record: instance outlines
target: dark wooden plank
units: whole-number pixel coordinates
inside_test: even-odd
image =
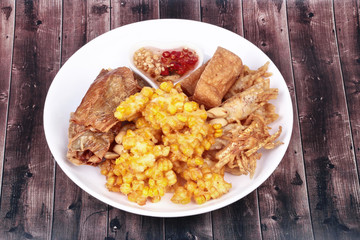
[[[258,197],[256,190],[251,193],[242,199],[224,208],[212,212],[212,220],[214,228],[213,229],[214,238],[219,240],[224,239],[262,239],[261,230],[259,214]]]
[[[163,218],[157,218],[142,216],[125,212],[115,208],[109,207],[109,220],[108,234],[109,238],[118,239],[163,239],[164,234],[163,227]],[[111,27],[116,28],[128,24],[144,20],[155,19],[159,18],[158,1],[123,1],[113,0],[111,3]]]
[[[109,239],[135,239],[140,240],[144,239],[149,239],[157,240],[164,239],[164,232],[163,225],[164,227],[163,218],[147,217],[139,215],[126,212],[110,207],[109,208],[109,231],[108,235]]]
[[[87,1],[80,1],[64,0],[62,10],[63,14],[62,19],[62,50],[61,48],[62,54],[61,64],[63,64],[81,47],[88,42],[87,34],[88,28],[92,28],[92,25],[88,26],[87,21],[88,12],[87,5]]]
[[[87,37],[87,41],[89,41],[102,34],[110,30],[110,0],[91,0],[87,1],[87,20],[86,18],[87,26],[86,31]]]
[[[258,205],[257,192],[254,191],[244,198],[231,205],[213,212],[212,213],[212,222],[213,226],[220,226],[213,228],[213,239],[260,239],[261,237],[259,213]],[[243,30],[242,1],[211,1],[207,0],[205,1],[201,1],[201,21],[222,27],[240,35],[243,35]]]
[[[359,11],[360,1],[352,0],[354,1],[334,1],[334,12],[339,51],[345,87],[352,132],[354,148],[356,156],[358,169],[358,175],[360,171],[360,113],[359,109],[360,97],[360,78],[359,80],[360,72],[360,32]]]
[[[154,19],[159,19],[159,6],[158,1],[150,0],[122,1],[124,0],[112,0],[111,5],[112,6],[111,11],[111,27],[112,29],[128,24],[140,21]]]
[[[189,217],[171,218],[165,219],[165,239],[170,240],[196,239],[213,239],[211,213],[205,213],[207,214],[202,214],[194,216]]]
[[[286,5],[286,1],[268,1],[254,0],[252,1],[244,1],[244,27],[245,37],[256,45],[268,55],[281,72],[285,80],[290,91],[293,105],[293,109],[294,123],[293,127],[292,138],[285,156],[276,170],[267,181],[262,184],[258,189],[260,215],[262,230],[262,235],[264,239],[312,239],[313,235],[312,231],[305,176],[300,133],[295,92],[294,91],[294,81],[292,71],[291,59],[287,24]]]
[[[316,239],[357,239],[360,233],[360,226],[358,220],[360,216],[360,198],[358,177],[355,162],[345,96],[335,35],[335,28],[333,20],[333,9],[331,1],[292,1],[287,3],[291,51],[298,104],[300,124],[306,170],[307,182],[314,235]]]
[[[160,0],[160,18],[173,18],[188,19],[200,21],[200,1],[198,0],[189,0],[185,1],[181,0]]]
[[[83,191],[70,180],[58,166],[56,172],[55,196],[54,211],[54,221],[52,235],[52,239],[104,239],[107,235],[107,214],[108,206]],[[63,5],[62,60],[61,58],[62,65],[77,50],[93,38],[105,32],[110,30],[110,1],[80,1],[64,0]]]
[[[218,1],[206,0],[202,0],[201,3],[201,21],[204,22],[219,26],[226,29],[243,36],[243,30],[242,1],[230,1],[222,0]]]
[[[5,157],[0,216],[2,223],[0,227],[2,238],[7,239],[20,239],[27,238],[46,239],[50,237],[52,221],[54,162],[48,149],[43,131],[43,106],[48,88],[60,65],[60,40],[61,1],[54,1],[50,2],[45,1],[16,1],[16,20],[11,87],[7,133],[5,148]]]
[[[8,110],[9,90],[11,74],[12,56],[14,29],[15,12],[14,7],[14,2],[10,0],[5,1],[0,1],[0,17],[1,21],[0,28],[0,72],[2,73],[0,77],[0,190],[2,183],[3,166],[4,154],[4,149],[6,130],[7,118]],[[0,194],[1,197],[1,191]]]

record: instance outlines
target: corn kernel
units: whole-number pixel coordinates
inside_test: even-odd
[[[109,177],[107,181],[107,182],[109,185],[113,185],[114,184],[116,179],[114,178],[116,177],[111,176],[113,177]]]
[[[124,177],[123,175],[123,181],[126,183],[131,183],[133,179],[133,175],[131,173],[127,173]]]
[[[168,108],[168,112],[173,115],[174,113],[175,115],[177,111],[177,107],[174,105],[169,105]]]
[[[196,195],[195,200],[197,204],[202,204],[206,202],[206,200],[205,196],[201,195],[202,196],[197,196]]]
[[[148,183],[150,188],[153,188],[155,185],[155,180],[151,178],[152,179],[149,179]]]
[[[204,145],[205,150],[209,150],[211,146],[211,144],[208,140],[204,140],[203,143],[203,147]]]
[[[149,98],[151,98],[152,94],[153,96],[153,92],[152,88],[148,87],[143,87],[141,91],[141,93],[145,96]]]
[[[213,127],[215,129],[221,129],[222,127],[222,125],[218,123],[216,124],[214,124]]]
[[[182,122],[186,122],[187,121],[187,117],[183,114],[181,113],[177,113],[179,114],[176,114],[177,119],[181,121]]]
[[[193,102],[186,102],[184,105],[184,110],[188,112],[192,112],[198,109],[198,105],[197,103],[192,101]]]
[[[172,82],[168,81],[170,82],[164,82],[160,84],[159,88],[164,91],[166,92],[170,92],[170,91],[173,87],[173,86]]]
[[[215,137],[217,138],[222,136],[222,132],[218,133],[215,133],[214,136]]]
[[[126,195],[130,193],[131,192],[131,188],[130,183],[123,183],[120,187],[120,191]]]

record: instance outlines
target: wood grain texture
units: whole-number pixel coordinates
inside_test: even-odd
[[[242,1],[231,1],[221,0],[217,1],[207,0],[202,0],[201,3],[201,21],[215,25],[226,29],[243,36],[242,5]]]
[[[9,0],[5,1],[1,1],[0,4],[0,60],[0,72],[2,73],[0,77],[0,188],[1,190],[4,157],[4,151],[6,131],[7,120],[8,112],[9,90],[11,75],[11,69],[12,61],[14,28],[15,12],[15,6],[13,1]],[[1,191],[0,192],[0,198],[1,196]]]
[[[227,239],[262,239],[259,214],[258,201],[257,191],[256,190],[251,193],[245,197],[238,201],[224,208],[217,210],[212,213],[212,221],[213,225],[214,239],[218,240]]]
[[[108,239],[122,239],[153,240],[164,239],[164,229],[163,218],[148,217],[125,212],[111,207],[109,209],[109,218]]]
[[[165,240],[181,240],[185,239],[189,240],[196,239],[213,239],[213,232],[211,214],[207,212],[206,214],[202,214],[194,216],[189,217],[171,218],[165,218]]]
[[[358,169],[358,175],[360,171],[360,112],[359,110],[360,96],[360,24],[359,15],[360,1],[352,0],[354,1],[349,0],[345,1],[334,1],[334,13],[340,58],[347,100],[353,139],[353,147],[356,156]]]
[[[91,0],[87,1],[87,12],[86,16],[87,16],[86,22],[87,22],[86,26],[87,26],[86,30],[87,42],[106,32],[110,30],[110,0]]]
[[[54,171],[54,162],[48,149],[43,131],[43,106],[48,88],[60,65],[60,37],[61,1],[54,1],[50,3],[46,1],[17,1],[15,6],[16,12],[16,20],[11,89],[9,105],[9,112],[5,150],[5,157],[0,216],[2,220],[0,230],[3,238],[8,239],[34,238],[41,239],[49,239],[52,225],[52,214]]]
[[[293,127],[292,138],[285,156],[278,167],[268,180],[263,183],[258,189],[260,215],[262,230],[262,236],[266,239],[313,239],[312,229],[308,227],[311,223],[310,212],[307,193],[303,159],[297,107],[297,101],[294,90],[294,82],[292,70],[286,11],[286,2],[281,0],[279,1],[268,1],[254,0],[252,1],[245,1],[243,5],[244,11],[244,27],[245,37],[259,47],[262,51],[266,53],[269,57],[279,69],[283,76],[290,92],[293,105],[293,109],[294,123]],[[245,63],[247,59],[242,59]]]
[[[129,1],[119,0],[112,0],[111,5],[112,6],[111,11],[111,27],[112,29],[128,24],[141,21],[153,19],[159,19],[159,6],[158,1],[144,0]]]
[[[352,149],[352,141],[350,133],[349,117],[347,112],[338,52],[335,35],[334,24],[332,14],[332,1],[311,1],[289,1],[287,7],[291,49],[299,111],[300,124],[306,171],[313,230],[316,239],[354,239],[360,235],[360,225],[353,219],[360,219],[359,194],[359,183]]]
[[[200,21],[200,1],[198,0],[185,0],[187,1],[179,0],[160,0],[160,6],[159,4],[160,12],[160,18],[172,18],[189,19],[193,20]]]
[[[54,204],[54,215],[52,235],[52,239],[103,239],[107,237],[108,211],[108,206],[83,191],[69,179],[61,169],[57,165],[56,172],[55,197]],[[80,47],[97,36],[105,32],[110,30],[110,13],[109,11],[110,1],[79,1],[63,0],[63,6],[62,49],[62,64],[66,62]]]
[[[87,17],[88,13],[87,1],[83,1],[63,0],[62,13],[62,33],[61,64],[63,65],[77,50],[88,42],[87,33],[88,27],[93,27],[88,25]]]

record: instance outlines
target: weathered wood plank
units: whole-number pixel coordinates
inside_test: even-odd
[[[128,24],[145,20],[155,19],[159,19],[159,6],[158,1],[146,0],[127,1],[119,0],[112,0],[111,5],[112,6],[111,11],[111,27],[112,29]]]
[[[286,5],[286,1],[268,1],[254,0],[244,2],[244,27],[245,37],[256,45],[268,55],[281,72],[285,80],[290,91],[293,104],[293,110],[294,122],[292,135],[292,139],[289,145],[288,150],[281,163],[271,177],[258,188],[260,216],[262,229],[262,235],[264,239],[312,239],[313,237],[305,178],[304,165],[302,150],[298,116],[291,61],[287,22]]]
[[[223,239],[262,239],[261,230],[259,214],[258,199],[257,191],[256,190],[251,193],[242,199],[226,207],[213,212],[212,213],[212,220],[214,228],[213,229],[214,239],[220,240]]]
[[[0,1],[0,17],[1,21],[0,28],[0,72],[2,73],[0,77],[0,188],[1,190],[2,181],[4,154],[5,141],[7,120],[8,112],[9,90],[11,74],[12,56],[14,30],[15,10],[15,6],[13,1],[9,0],[5,1]],[[0,196],[1,198],[1,191]]]
[[[198,0],[189,0],[185,1],[181,0],[160,0],[160,18],[173,18],[188,19],[200,21],[200,1]]]
[[[212,222],[213,226],[220,226],[213,228],[213,239],[260,239],[261,237],[259,213],[257,196],[257,192],[254,191],[244,198],[231,205],[213,212],[212,213]],[[201,1],[201,11],[202,21],[208,23],[216,25],[225,28],[238,34],[243,36],[243,30],[242,1]]]
[[[112,239],[163,239],[164,234],[163,227],[163,218],[155,218],[142,216],[125,212],[115,208],[109,207],[109,212],[108,237]],[[128,24],[144,20],[155,19],[159,18],[158,1],[125,1],[113,0],[111,3],[111,27],[116,28]]]
[[[108,235],[109,239],[136,239],[143,240],[148,239],[159,240],[164,239],[163,218],[147,217],[126,212],[110,207],[109,208],[109,224]]]
[[[243,31],[242,8],[242,1],[231,1],[221,0],[219,1],[205,0],[201,2],[201,21],[215,25],[229,30],[233,32],[243,36]]]
[[[213,239],[211,213],[205,213],[207,214],[202,214],[194,216],[189,217],[173,218],[169,218],[165,219],[165,239],[170,240],[194,239]]]
[[[50,235],[52,222],[54,162],[48,149],[43,131],[43,106],[48,88],[60,65],[60,40],[61,1],[54,1],[50,2],[40,0],[38,1],[17,1],[15,6],[16,12],[16,21],[12,72],[11,91],[9,105],[9,112],[5,150],[5,157],[0,216],[2,223],[0,227],[1,236],[5,239],[18,239],[25,238],[48,239]]]
[[[355,0],[351,1],[334,1],[334,12],[339,51],[346,93],[352,131],[353,141],[357,162],[358,170],[358,175],[360,171],[360,112],[359,108],[360,98],[360,34],[359,10],[360,2]]]
[[[317,1],[313,0],[303,1],[291,1],[287,3],[291,51],[298,104],[301,131],[311,212],[314,237],[318,239],[356,239],[360,233],[360,227],[356,219],[360,219],[360,200],[359,185],[354,156],[345,96],[335,35],[335,28],[333,20],[333,9],[331,0]]]
[[[87,37],[87,41],[89,41],[102,34],[110,30],[110,0],[89,0],[91,1],[87,1],[87,12],[86,17],[87,15],[86,23],[87,21],[86,29]]]
[[[70,180],[58,166],[56,172],[55,196],[54,207],[54,220],[52,235],[52,239],[104,239],[107,235],[107,224],[108,206],[83,191]],[[62,65],[77,50],[90,40],[103,33],[110,30],[110,1],[81,1],[63,0],[63,12],[62,53]]]
[[[87,21],[87,15],[88,17],[87,8],[87,1],[80,1],[64,0],[62,10],[63,14],[62,19],[62,49],[61,47],[62,55],[61,64],[64,64],[77,50],[88,42],[87,33],[88,28],[92,28],[92,25],[88,26]]]

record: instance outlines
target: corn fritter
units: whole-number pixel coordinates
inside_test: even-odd
[[[163,82],[158,89],[144,87],[141,91],[129,97],[118,106],[114,115],[121,121],[133,121],[136,129],[127,129],[125,135],[121,136],[123,150],[118,158],[114,160],[107,160],[101,164],[101,173],[107,177],[106,187],[111,191],[120,192],[126,195],[130,201],[143,205],[149,200],[157,203],[166,192],[174,192],[171,200],[175,203],[185,204],[194,200],[197,204],[202,204],[211,199],[218,198],[230,190],[231,184],[224,181],[224,171],[214,172],[202,156],[204,151],[210,149],[216,138],[222,135],[221,123],[212,125],[206,122],[207,114],[204,108],[189,99],[182,91],[180,85],[174,85],[170,82]]]

